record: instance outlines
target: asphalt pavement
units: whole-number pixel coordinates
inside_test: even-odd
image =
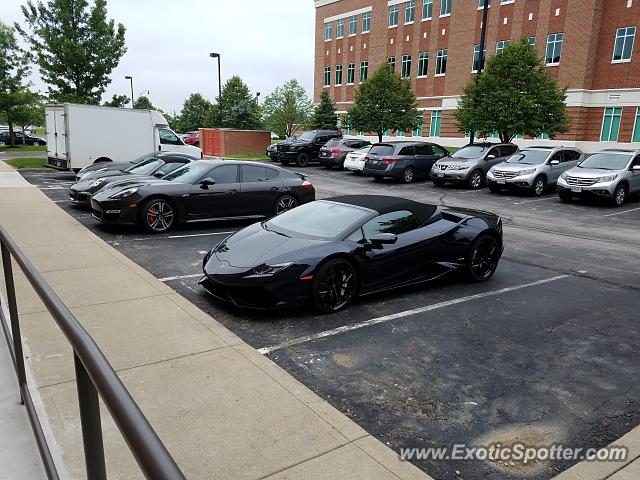
[[[505,224],[505,252],[496,275],[489,282],[474,285],[454,276],[439,282],[363,298],[343,312],[323,317],[305,309],[274,313],[240,310],[216,303],[197,284],[204,254],[224,236],[245,226],[247,222],[216,222],[186,226],[160,236],[99,225],[88,212],[71,206],[66,192],[74,177],[67,173],[47,171],[23,173],[24,177],[99,236],[222,323],[391,448],[441,446],[462,443],[473,445],[521,442],[532,446],[559,443],[573,447],[603,447],[640,423],[640,350],[640,330],[637,323],[640,252],[640,201],[634,200],[617,210],[592,202],[561,203],[552,192],[538,199],[518,193],[492,194],[485,190],[471,191],[455,187],[435,188],[430,181],[404,185],[389,181],[380,183],[346,172],[310,167],[302,170],[315,186],[319,198],[352,193],[381,193],[435,203],[492,211],[503,216]],[[413,463],[436,479],[546,479],[572,465],[576,461],[552,461],[521,465],[480,461],[420,460]]]

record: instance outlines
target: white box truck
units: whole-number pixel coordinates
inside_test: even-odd
[[[45,119],[48,165],[54,168],[77,171],[86,166],[101,162],[126,162],[155,151],[171,151],[189,154],[197,158],[202,158],[202,152],[198,147],[187,145],[172,131],[163,115],[153,110],[127,109],[65,103],[63,104],[46,104],[45,109]]]

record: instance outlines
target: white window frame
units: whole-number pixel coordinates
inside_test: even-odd
[[[331,86],[331,68],[330,66],[326,66],[325,68],[324,66],[323,77],[323,88],[327,88]],[[328,84],[327,82],[327,78],[329,79]]]
[[[340,83],[337,82],[337,77],[335,80],[335,86],[340,86],[342,85],[343,77],[343,69],[341,63],[340,65],[336,65],[335,70],[335,77],[339,76],[338,75],[338,71],[340,74]]]
[[[478,64],[480,60],[479,56],[480,52],[480,44],[476,44],[473,49],[472,64],[472,68],[471,73],[477,73],[479,69],[474,69],[475,58],[476,54],[476,50],[477,50],[478,56]],[[487,53],[486,44],[485,42],[485,45],[483,59],[486,62]]]
[[[371,20],[372,12],[368,11],[370,12],[366,12],[362,13],[362,33],[369,33],[371,30]],[[365,31],[365,18],[368,18],[368,27]]]
[[[633,55],[633,49],[635,41],[635,37],[637,32],[637,27],[633,26],[627,27],[621,27],[616,29],[616,35],[614,41],[614,45],[612,55],[612,59],[611,64],[625,63],[630,63],[632,59]],[[624,29],[626,32],[629,28],[633,28],[634,32],[632,36],[625,35],[624,38],[621,52],[624,53],[624,48],[629,37],[631,38],[631,44],[630,57],[627,59],[622,58],[618,60],[614,59],[617,40],[618,40],[618,32]]]
[[[366,60],[360,62],[360,81],[364,81],[364,80],[368,79],[368,60]],[[362,75],[363,69],[367,73],[365,78],[364,79]]]
[[[421,21],[427,21],[432,19],[433,15],[433,0],[423,0],[422,6],[421,17],[422,17]],[[431,5],[431,15],[427,17],[424,17],[424,12],[426,3]]]
[[[411,67],[412,59],[410,54],[404,54],[402,55],[401,64],[401,78],[406,79],[411,77]],[[405,69],[406,65],[408,65],[409,73],[408,75],[405,75]]]
[[[387,57],[387,64],[392,67],[392,71],[396,72],[395,71],[396,61],[396,57],[394,56],[389,56],[391,57]]]
[[[329,21],[324,23],[324,41],[327,42],[331,41],[333,37],[333,21]]]
[[[560,43],[560,49],[559,56],[561,60],[562,49],[564,42],[564,32],[558,32],[556,33],[552,33],[547,35],[547,41],[545,51],[545,66],[552,67],[559,66],[560,60],[557,62],[553,62],[547,63],[547,53],[549,46],[551,37],[554,36],[554,54],[555,52],[555,44]],[[562,40],[558,42],[557,35],[562,35]]]
[[[438,73],[438,67],[439,63],[442,64],[442,58],[446,59],[445,62],[445,66],[446,64],[446,60],[448,60],[448,49],[438,49],[437,52],[435,66],[435,77],[439,77],[447,75],[446,74],[446,65],[445,67],[445,71],[442,73]]]
[[[357,15],[353,15],[349,17],[349,37],[352,37],[357,35]],[[352,24],[355,25],[355,32],[353,33],[351,33],[351,26]]]
[[[413,24],[415,20],[415,11],[416,9],[415,0],[407,0],[405,4],[405,20],[404,24],[407,25]],[[413,19],[411,20],[407,20],[408,14],[411,9],[413,12]]]
[[[496,42],[496,54],[500,53],[510,44],[510,40],[500,40]],[[499,45],[501,45],[501,48],[499,48]]]
[[[348,64],[347,73],[347,81],[346,85],[354,85],[355,81],[355,63],[350,63]],[[353,77],[352,75],[353,81],[351,82],[349,82],[349,73],[350,71],[353,72]]]
[[[430,120],[429,137],[436,138],[440,138],[441,134],[442,116],[442,110],[431,110]],[[434,119],[438,125],[438,130],[437,135],[433,135],[433,129]]]
[[[636,110],[635,118],[634,122],[634,126],[631,137],[631,142],[634,143],[634,138],[637,132],[640,132],[640,107],[637,107]]]
[[[620,130],[622,123],[623,107],[605,107],[603,110],[603,114],[601,126],[601,133],[599,141],[602,142],[617,142],[619,138]],[[618,130],[616,139],[612,140],[610,139],[613,125],[614,124],[613,120],[616,116],[616,109],[620,109],[619,118],[620,116],[620,122],[618,126]],[[602,140],[603,134],[604,125],[607,114],[608,109],[612,109],[611,120],[609,127],[609,131],[607,136],[607,140]]]
[[[484,8],[484,4],[483,0],[478,0],[478,6],[477,10],[483,10]],[[492,8],[491,7],[492,0],[484,0],[489,2],[488,8]]]
[[[389,6],[388,27],[389,28],[395,28],[398,26],[399,20],[399,6],[396,4]],[[395,14],[395,23],[393,24],[391,23],[392,19],[392,12],[396,13]]]
[[[446,17],[451,15],[452,9],[453,0],[441,0],[440,9],[440,13],[439,17],[441,18]],[[448,4],[449,6],[448,13],[442,13],[443,11],[443,6],[447,5]]]
[[[336,20],[336,39],[342,39],[344,36],[344,18],[343,18]],[[341,23],[342,27],[342,35],[339,35],[339,28],[338,28]]]
[[[418,78],[426,78],[428,75],[429,52],[425,51],[421,51],[423,52],[419,52],[418,60],[417,77]],[[422,70],[425,72],[424,75],[420,75],[421,65],[424,60],[426,63],[425,68]]]

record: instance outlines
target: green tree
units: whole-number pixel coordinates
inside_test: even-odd
[[[104,102],[103,106],[120,108],[124,108],[130,101],[129,97],[125,95],[120,95],[114,94],[111,100]]]
[[[266,128],[280,135],[290,137],[294,132],[298,125],[305,125],[309,123],[313,106],[304,89],[295,78],[280,86],[276,87],[272,93],[266,97],[263,105],[264,121]]]
[[[192,93],[185,101],[176,123],[176,128],[180,131],[184,132],[197,130],[200,128],[205,128],[211,126],[206,123],[211,120],[212,112],[214,106],[211,102],[207,100],[199,93]]]
[[[337,128],[338,117],[336,113],[336,105],[327,92],[323,90],[320,96],[320,102],[315,108],[311,122],[311,127],[317,129],[331,129],[333,130]]]
[[[135,101],[133,105],[134,110],[135,109],[142,109],[155,110],[155,108],[148,97],[144,96],[139,96]]]
[[[219,119],[222,127],[248,130],[257,129],[261,123],[261,110],[256,98],[252,96],[247,86],[239,76],[232,76],[224,85],[221,94],[218,98],[218,103]]]
[[[24,136],[27,126],[44,126],[44,101],[43,97],[35,93],[28,91],[26,91],[24,102],[14,110],[13,118],[15,125],[20,127],[23,134],[23,143],[25,140]]]
[[[410,81],[406,79],[401,79],[386,62],[368,79],[362,82],[355,93],[353,106],[348,112],[348,119],[353,127],[358,130],[376,132],[381,143],[384,130],[410,130],[416,127],[418,115],[416,107],[416,98],[411,88]]]
[[[48,85],[50,98],[57,101],[93,104],[97,105],[111,80],[110,75],[125,52],[125,27],[107,19],[106,0],[95,0],[92,6],[85,0],[52,0],[35,2],[28,0],[22,9],[27,25],[27,31],[16,24],[16,28],[21,32],[35,54],[43,81]]]
[[[476,131],[479,137],[489,136],[493,132],[498,132],[502,142],[509,142],[515,135],[522,134],[536,137],[546,132],[550,137],[568,131],[571,120],[566,113],[566,89],[559,88],[553,78],[546,72],[542,60],[534,48],[524,38],[519,42],[511,44],[500,53],[489,58],[486,67],[481,75],[471,80],[466,86],[459,102],[458,109],[455,113],[460,131]]]
[[[6,120],[9,127],[9,140],[11,146],[15,146],[15,138],[13,134],[13,127],[20,114],[20,110],[33,101],[34,94],[28,90],[27,76],[30,72],[27,56],[17,43],[14,29],[0,21],[0,112]]]

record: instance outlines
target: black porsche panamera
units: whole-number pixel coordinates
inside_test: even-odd
[[[181,223],[219,219],[262,218],[279,214],[315,199],[315,190],[312,184],[305,180],[305,176],[282,168],[257,162],[225,160],[199,160],[187,164],[159,179],[151,177],[138,177],[108,184],[91,197],[92,216],[104,223],[139,226],[152,233],[163,233]]]
[[[203,276],[199,283],[214,297],[241,307],[272,308],[296,304],[310,304],[323,313],[337,312],[345,307],[357,296],[436,279],[453,271],[463,271],[473,281],[486,281],[494,274],[503,250],[501,217],[486,212],[430,205],[395,197],[372,195],[354,195],[337,197],[313,202],[243,229],[220,242],[210,250],[203,260]]]

